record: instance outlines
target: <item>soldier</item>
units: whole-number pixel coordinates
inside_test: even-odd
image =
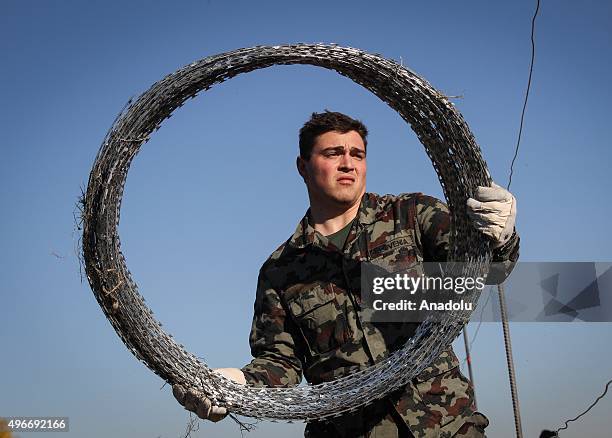
[[[365,368],[381,360],[402,346],[415,332],[417,323],[372,323],[363,318],[360,288],[360,266],[362,262],[382,263],[393,266],[410,266],[425,261],[446,261],[450,218],[446,205],[434,198],[418,193],[382,196],[366,192],[366,163],[367,129],[361,122],[340,113],[326,111],[313,114],[300,131],[297,168],[308,189],[310,207],[293,235],[276,250],[263,265],[259,273],[250,343],[253,360],[241,369],[225,368],[216,371],[239,383],[260,386],[296,386],[304,376],[309,383],[315,384],[331,380]],[[482,437],[489,420],[474,408],[472,383],[460,372],[458,359],[450,346],[406,386],[358,410],[330,420],[309,422],[305,430],[305,437]],[[495,262],[505,262],[508,268],[502,276],[507,275],[518,258],[519,238],[514,229],[515,215],[515,199],[510,193],[497,185],[478,188],[475,198],[467,201],[468,212],[475,226],[490,238]],[[182,405],[202,418],[217,421],[227,415],[225,408],[214,406],[202,395],[175,385],[172,392]]]

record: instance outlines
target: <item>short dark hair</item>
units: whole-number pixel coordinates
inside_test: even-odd
[[[346,133],[350,131],[356,131],[361,137],[367,149],[367,139],[368,131],[365,125],[360,121],[352,118],[342,113],[326,110],[321,113],[312,113],[311,118],[304,124],[299,133],[299,144],[300,156],[306,160],[310,159],[315,141],[318,136],[327,132],[333,131],[337,131],[341,133]]]

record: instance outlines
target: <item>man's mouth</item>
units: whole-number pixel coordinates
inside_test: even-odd
[[[344,176],[342,177],[340,177],[337,179],[338,183],[343,184],[350,184],[354,183],[355,179],[354,177]]]

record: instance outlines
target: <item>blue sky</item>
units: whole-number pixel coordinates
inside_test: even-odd
[[[161,380],[130,354],[103,316],[86,281],[80,281],[73,212],[102,139],[125,102],[171,72],[195,60],[239,47],[300,42],[331,42],[360,48],[400,61],[448,95],[464,95],[454,101],[474,133],[495,180],[505,186],[514,149],[528,71],[530,22],[536,2],[439,1],[435,2],[222,2],[214,0],[197,2],[149,2],[3,1],[0,17],[1,76],[0,137],[0,198],[2,209],[0,268],[2,371],[0,375],[0,415],[70,416],[72,436],[179,437],[188,418]],[[147,143],[132,165],[125,192],[120,228],[123,249],[131,271],[155,315],[176,338],[212,366],[241,366],[249,360],[248,339],[257,270],[269,254],[291,234],[307,207],[307,195],[295,168],[298,129],[312,112],[330,108],[360,118],[370,127],[368,189],[377,193],[422,192],[441,197],[442,192],[430,162],[412,131],[393,111],[368,92],[336,73],[308,66],[282,66],[249,73],[213,88],[179,109]],[[612,93],[609,83],[612,6],[605,1],[543,1],[537,25],[537,53],[530,99],[512,189],[517,199],[522,261],[611,261],[612,241],[607,229],[611,212],[608,195],[610,162],[609,109]],[[610,323],[511,324],[525,436],[536,436],[542,428],[556,428],[588,406],[611,376]],[[491,420],[490,437],[513,436],[513,423],[500,324],[483,323],[473,350],[478,406]],[[612,397],[605,398],[564,436],[609,437]],[[301,435],[302,424],[262,423],[250,437]],[[202,423],[196,436],[241,436],[236,425],[227,419],[219,424]]]

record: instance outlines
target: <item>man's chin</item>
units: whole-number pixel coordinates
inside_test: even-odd
[[[362,193],[357,193],[353,190],[337,190],[335,191],[319,192],[318,196],[314,196],[313,198],[317,199],[320,204],[329,206],[334,205],[340,208],[347,209],[352,207],[356,204],[360,204]]]
[[[332,197],[332,198],[336,204],[341,205],[347,207],[347,208],[352,206],[360,201],[360,197],[359,195],[351,194],[343,194],[341,195],[337,195]]]

